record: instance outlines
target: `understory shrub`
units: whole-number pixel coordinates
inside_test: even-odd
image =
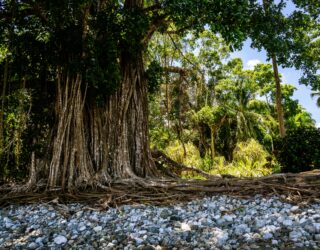
[[[248,141],[242,142],[237,143],[236,147],[233,152],[233,160],[237,162],[241,161],[245,162],[248,161],[257,162],[261,164],[265,164],[266,163],[266,159],[269,155],[268,153],[260,143],[253,139],[249,139]]]
[[[233,161],[223,165],[221,160],[219,164],[216,164],[216,168],[209,172],[215,174],[227,174],[239,177],[255,177],[264,176],[273,173],[273,166],[270,164],[266,164],[268,163],[267,159],[269,158],[269,154],[260,143],[253,139],[249,139],[248,141],[242,142],[238,142],[233,152]]]
[[[227,162],[223,156],[218,156],[213,159],[209,156],[202,158],[201,159],[199,151],[195,145],[189,142],[185,143],[186,155],[184,155],[184,150],[181,142],[177,140],[170,143],[170,145],[164,151],[170,158],[179,163],[189,166],[196,167],[211,174],[225,174],[240,177],[253,177],[264,176],[270,174],[274,171],[274,165],[266,159],[271,158],[271,157],[261,144],[255,140],[251,139],[247,141],[238,143],[233,153],[233,162]],[[184,173],[182,177],[187,178],[204,178],[193,173]]]
[[[179,163],[186,165],[186,166],[199,167],[201,163],[201,159],[199,151],[196,146],[195,146],[190,142],[184,144],[185,149],[185,153],[184,150],[183,146],[181,142],[177,140],[176,140],[172,142],[171,142],[168,147],[167,146],[164,152],[170,157],[170,158]]]
[[[304,171],[308,171],[320,168],[320,129],[315,128],[311,127],[301,127],[287,132],[287,135],[283,138],[275,141],[275,151],[274,153],[277,159],[282,166],[282,172],[291,172],[295,173]]]

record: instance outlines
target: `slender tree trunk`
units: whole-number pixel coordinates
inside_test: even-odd
[[[0,120],[0,157],[3,150],[4,144],[4,113],[5,99],[7,83],[8,79],[8,75],[9,61],[10,60],[6,59],[4,69],[3,83],[2,88],[1,101]]]
[[[27,184],[28,186],[28,188],[33,188],[36,184],[37,178],[36,159],[35,152],[34,149],[31,153],[31,161],[29,175],[29,179]],[[32,144],[33,148],[36,142],[36,140],[34,137],[32,141]]]
[[[284,121],[284,117],[281,94],[281,88],[280,79],[278,71],[278,67],[277,63],[276,56],[274,53],[272,56],[272,62],[274,74],[274,77],[276,85],[276,103],[277,113],[279,125],[279,131],[280,137],[284,137],[286,133],[285,128]],[[271,0],[263,0],[263,5],[264,9],[267,14],[269,13],[269,9]]]
[[[214,145],[215,141],[215,130],[214,126],[210,126],[211,138],[211,146],[210,144],[211,148],[211,157],[213,161],[215,157],[215,143]]]
[[[280,137],[284,137],[286,133],[284,122],[284,114],[283,110],[282,101],[281,86],[280,79],[278,71],[278,67],[276,57],[274,54],[272,57],[272,63],[273,67],[274,75],[276,86],[276,103],[279,126],[279,129]]]
[[[181,113],[182,99],[182,84],[183,78],[182,80],[182,76],[180,73],[179,85],[179,89],[178,100],[179,104],[178,115],[178,121],[177,132],[179,139],[181,142],[183,149],[183,157],[186,158],[187,154],[187,153],[184,141],[183,140],[183,130],[181,118]]]

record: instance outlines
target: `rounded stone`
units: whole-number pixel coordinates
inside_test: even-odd
[[[31,250],[36,249],[38,248],[38,244],[34,243],[36,242],[31,242],[28,246],[27,248]]]
[[[58,245],[62,245],[66,243],[67,242],[67,238],[64,236],[58,235],[60,236],[55,237],[54,239],[54,243]]]

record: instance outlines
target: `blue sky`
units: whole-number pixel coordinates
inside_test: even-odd
[[[299,80],[302,75],[301,72],[292,68],[285,68],[279,67],[279,71],[282,75],[283,82],[289,84],[294,85],[297,89],[294,94],[293,98],[298,100],[301,105],[307,110],[307,112],[311,113],[313,118],[316,122],[318,127],[320,126],[320,109],[316,105],[316,99],[312,99],[310,95],[311,91],[309,87],[299,84]],[[250,47],[250,42],[248,39],[244,44],[242,51],[237,51],[231,54],[232,58],[238,57],[242,59],[246,68],[251,69],[258,63],[270,63],[272,62],[266,61],[267,57],[265,51],[259,51]]]
[[[299,80],[302,75],[301,71],[296,70],[292,68],[285,68],[279,67],[279,71],[282,75],[282,79],[285,83],[293,85],[298,89],[295,92],[293,97],[298,100],[301,105],[307,110],[307,112],[311,113],[313,118],[316,122],[318,127],[320,127],[320,109],[316,105],[316,100],[310,97],[311,92],[310,88],[299,84]],[[272,63],[265,60],[267,59],[265,51],[259,51],[250,47],[250,40],[248,40],[244,43],[243,50],[232,53],[231,57],[238,57],[243,60],[244,64],[247,68],[253,68],[255,64],[260,63]],[[285,15],[290,15],[294,11],[295,7],[291,0],[286,0],[286,6],[284,10]],[[276,0],[275,2],[280,2]]]

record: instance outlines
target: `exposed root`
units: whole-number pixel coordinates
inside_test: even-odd
[[[89,189],[76,193],[61,193],[61,191],[49,191],[38,193],[33,193],[25,192],[18,186],[4,186],[0,187],[0,206],[6,206],[12,204],[25,204],[57,200],[61,203],[76,202],[82,202],[101,209],[106,209],[109,207],[116,207],[125,204],[142,204],[165,205],[202,198],[202,197],[223,194],[244,198],[250,198],[258,194],[265,196],[278,195],[285,199],[288,202],[306,204],[310,202],[320,202],[320,170],[295,174],[278,174],[257,178],[237,178],[229,179],[217,178],[213,180],[199,181],[201,180],[184,180],[175,178],[151,179],[145,179],[139,178],[135,179],[117,180],[107,185],[97,184],[95,190]],[[14,193],[11,191],[20,191]]]

